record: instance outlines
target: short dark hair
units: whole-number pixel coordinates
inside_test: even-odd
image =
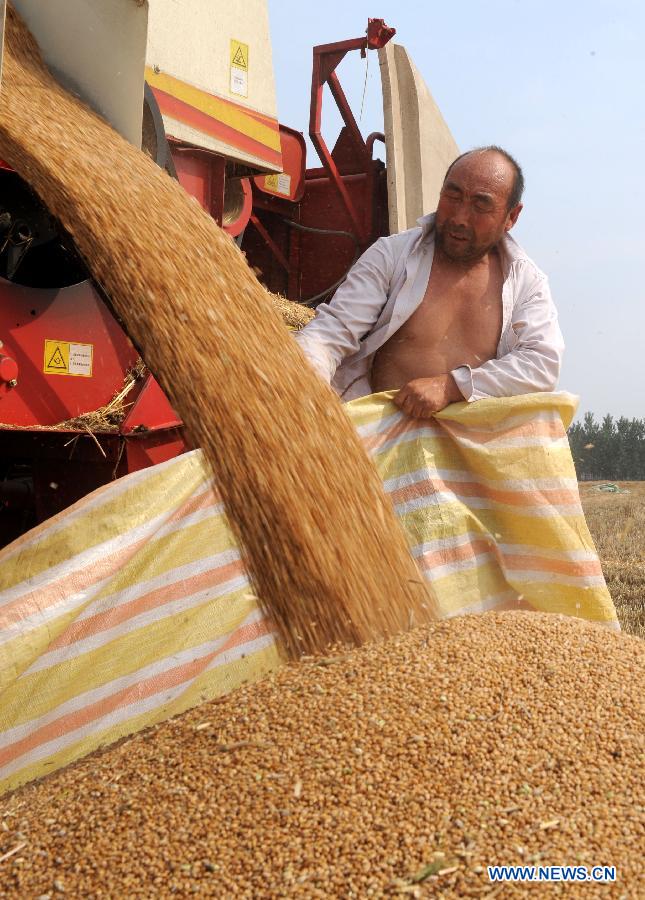
[[[506,159],[511,165],[514,171],[514,179],[508,201],[508,209],[510,210],[520,203],[524,190],[525,185],[523,173],[521,168],[515,159],[505,150],[499,146],[495,145],[488,145],[474,148],[463,153],[454,160],[447,169],[444,181],[448,176],[454,165],[466,156],[477,153],[489,152],[493,152],[497,153]]]

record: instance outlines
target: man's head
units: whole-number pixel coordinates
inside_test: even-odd
[[[436,243],[445,256],[452,261],[468,263],[483,258],[514,225],[522,209],[521,198],[524,186],[523,174],[518,164],[507,152],[496,146],[490,146],[469,151],[456,159],[447,170],[441,192],[435,218]]]

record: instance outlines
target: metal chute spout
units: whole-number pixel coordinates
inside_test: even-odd
[[[141,137],[145,63],[148,31],[148,2],[138,3],[126,0],[56,0],[52,3],[41,0],[13,0],[13,7],[25,22],[38,44],[45,62],[60,83],[84,101],[111,124],[123,137],[136,147],[141,147]],[[4,24],[7,0],[0,0],[0,15]]]

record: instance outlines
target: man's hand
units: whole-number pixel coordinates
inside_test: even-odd
[[[397,393],[393,399],[394,403],[409,415],[416,418],[428,418],[451,403],[464,399],[451,374],[437,376],[412,380]]]

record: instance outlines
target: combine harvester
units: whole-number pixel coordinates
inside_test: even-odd
[[[265,0],[248,0],[243,11],[223,0],[149,0],[63,0],[54,4],[31,0],[16,0],[15,5],[40,45],[45,61],[60,81],[108,120],[128,141],[145,151],[183,185],[242,249],[270,291],[310,308],[330,296],[358,255],[382,235],[412,227],[420,215],[434,207],[445,168],[458,152],[443,118],[404,48],[391,42],[394,32],[379,19],[369,20],[366,36],[314,48],[309,132],[321,165],[307,169],[304,135],[278,122],[267,10]],[[181,421],[77,255],[73,244],[25,182],[0,162],[0,548],[114,478],[174,458],[191,447]],[[348,53],[378,51],[383,85],[385,132],[362,137],[336,71]],[[323,90],[326,84],[345,124],[330,152],[322,135]],[[380,142],[385,142],[387,167],[373,155]],[[286,321],[298,321],[299,309],[293,308]]]

